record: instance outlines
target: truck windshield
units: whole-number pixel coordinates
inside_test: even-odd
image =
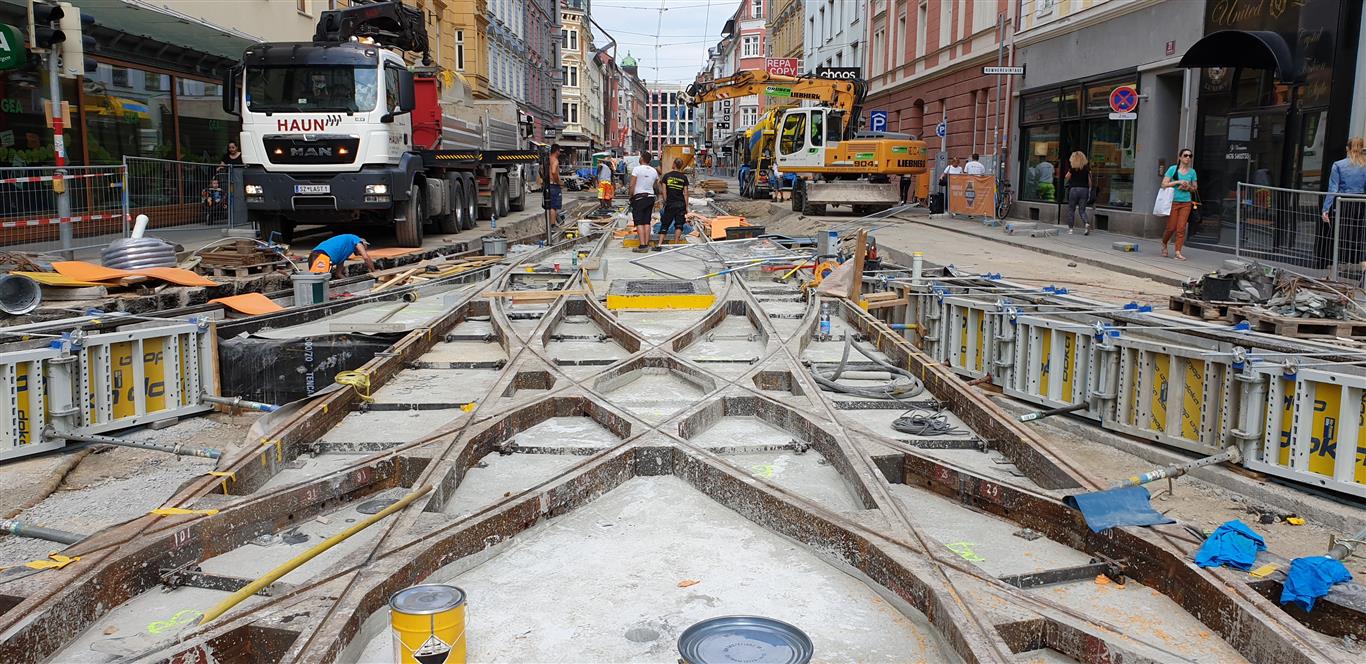
[[[312,111],[363,112],[373,110],[376,106],[378,69],[373,67],[331,66],[301,66],[297,67],[261,67],[248,69],[246,73],[246,105],[249,110],[257,112],[303,112]]]

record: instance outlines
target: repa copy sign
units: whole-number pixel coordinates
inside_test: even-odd
[[[800,60],[796,58],[768,58],[766,61],[766,70],[769,74],[795,77],[800,75],[801,71],[800,64]]]

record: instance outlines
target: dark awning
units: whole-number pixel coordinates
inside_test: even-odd
[[[1267,31],[1224,30],[1205,36],[1189,48],[1180,61],[1179,66],[1196,68],[1207,67],[1235,67],[1272,70],[1278,79],[1284,82],[1298,81],[1299,73],[1291,48],[1279,33]]]

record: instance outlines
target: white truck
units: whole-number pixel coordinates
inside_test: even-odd
[[[476,220],[524,208],[527,186],[523,168],[542,159],[538,151],[522,147],[525,135],[512,102],[468,105],[459,95],[454,77],[446,76],[449,90],[443,93],[442,72],[430,66],[424,14],[395,0],[323,12],[312,42],[263,43],[250,47],[224,82],[224,109],[242,118],[243,185],[248,216],[259,228],[262,238],[291,241],[296,224],[392,226],[401,247],[420,247],[426,230],[449,234],[474,227]],[[409,67],[401,52],[421,53],[424,66]]]

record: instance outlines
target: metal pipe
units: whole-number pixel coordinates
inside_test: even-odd
[[[1124,479],[1110,488],[1120,488],[1138,486],[1162,479],[1172,479],[1186,474],[1195,469],[1206,466],[1230,461],[1235,463],[1241,460],[1242,456],[1240,449],[1236,446],[1229,446],[1223,452],[1210,456],[1180,464],[1176,464]]]
[[[1019,416],[1018,421],[1023,422],[1028,422],[1056,415],[1079,411],[1089,408],[1089,402],[1083,402],[1063,407],[1050,409],[1028,413]]]
[[[30,525],[17,520],[0,520],[0,533],[7,533],[16,537],[39,539],[66,544],[73,544],[84,539],[86,535],[78,534],[65,531]]]
[[[180,445],[168,446],[153,443],[137,442],[115,437],[61,432],[49,428],[44,430],[44,438],[57,438],[73,441],[96,444],[105,444],[158,451],[184,456],[192,456],[213,459],[218,459],[223,455],[219,449],[190,447]]]
[[[1335,540],[1334,544],[1327,555],[1330,557],[1340,561],[1344,560],[1353,554],[1357,546],[1366,540],[1366,527],[1362,527],[1351,539],[1344,538]]]
[[[200,399],[205,402],[227,406],[234,410],[252,410],[264,412],[272,412],[278,409],[280,406],[252,401],[239,397],[225,397],[206,394],[202,394]]]
[[[205,624],[218,617],[239,603],[310,560],[353,535],[384,518],[404,508],[418,498],[430,492],[433,487],[429,484],[425,484],[379,512],[324,540],[306,551],[278,566],[234,593],[204,614],[198,624]]]

